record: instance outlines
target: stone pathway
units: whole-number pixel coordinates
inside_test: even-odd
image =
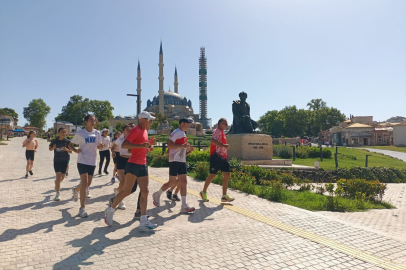
[[[402,152],[393,151],[389,150],[378,149],[370,148],[361,148],[359,149],[364,149],[369,151],[372,152],[379,153],[390,156],[396,158],[397,158],[406,162],[406,153]]]
[[[71,188],[78,184],[79,178],[76,167],[76,154],[72,154],[70,175],[62,184],[62,201],[54,202],[54,176],[52,160],[53,153],[48,151],[46,140],[39,139],[40,144],[33,169],[34,176],[23,180],[25,164],[24,149],[20,147],[24,138],[15,138],[6,146],[0,146],[0,269],[406,269],[406,235],[393,236],[385,233],[385,223],[373,231],[359,223],[355,225],[320,213],[311,212],[283,204],[270,202],[254,196],[235,191],[229,193],[236,198],[234,206],[227,206],[213,202],[204,203],[195,195],[204,184],[189,178],[188,202],[197,208],[192,215],[179,214],[180,204],[169,201],[162,195],[161,207],[155,208],[150,197],[148,203],[151,220],[160,226],[152,233],[138,231],[139,222],[132,219],[138,194],[134,194],[124,200],[128,210],[116,212],[115,224],[108,228],[103,221],[104,210],[116,184],[111,185],[109,176],[96,176],[91,187],[92,198],[87,200],[88,218],[82,219],[77,216],[79,204],[71,201]],[[168,177],[168,168],[150,168],[150,192],[156,191]],[[221,187],[213,184],[209,189],[209,196],[220,199]]]

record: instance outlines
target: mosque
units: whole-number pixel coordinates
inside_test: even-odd
[[[177,69],[175,65],[174,80],[174,87],[172,92],[170,87],[168,91],[164,91],[164,78],[163,74],[164,70],[162,42],[161,42],[160,46],[159,57],[159,78],[159,85],[158,96],[154,96],[152,100],[148,99],[147,106],[144,110],[150,112],[155,113],[163,113],[167,118],[169,123],[175,120],[175,121],[185,117],[188,118],[192,118],[195,122],[199,120],[199,114],[195,114],[193,109],[191,100],[184,97],[179,94],[178,89],[178,78]],[[137,94],[141,96],[141,71],[140,64],[138,61],[137,76]]]

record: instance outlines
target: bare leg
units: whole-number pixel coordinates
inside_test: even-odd
[[[162,191],[165,191],[172,186],[175,185],[177,180],[178,176],[169,176],[169,181],[164,184],[161,188]]]
[[[66,171],[67,174],[69,170],[69,163],[68,163]]]
[[[228,184],[230,176],[230,172],[223,172],[223,180],[222,184],[223,188],[223,195],[226,195],[227,194]]]
[[[55,190],[58,194],[60,191],[60,187],[62,176],[63,174],[61,172],[57,172],[56,175],[55,188]]]
[[[26,170],[26,174],[28,174],[30,165],[30,160],[27,160]]]
[[[89,177],[87,173],[80,175],[81,181],[81,183],[79,187],[77,188],[80,188],[80,200],[81,208],[83,208],[85,207],[86,193],[86,189],[88,185],[88,177]]]
[[[30,166],[29,171],[31,171],[32,170],[34,161],[32,160],[30,160]]]
[[[181,184],[181,188],[180,193],[181,191],[181,196],[186,196],[187,194],[187,175],[185,174],[181,174],[183,175],[178,175],[178,177],[180,180]]]
[[[179,193],[181,186],[181,182],[179,181],[178,180],[178,184],[177,184],[175,192],[173,194],[175,195]]]
[[[137,178],[136,176],[130,173],[127,173],[125,176],[126,179],[125,180],[124,189],[116,195],[111,207],[115,209],[122,200],[126,197],[130,195],[133,187]]]
[[[88,175],[87,189],[88,188],[89,188],[92,182],[93,176],[94,175]]]
[[[119,187],[116,189],[120,192],[123,191],[125,184],[125,178],[124,171],[126,170],[118,170],[117,172],[119,176],[120,181],[119,183]]]
[[[145,177],[140,177],[137,179],[140,190],[141,196],[140,200],[141,216],[142,216],[146,215],[147,205],[149,191],[148,187],[149,183],[149,176],[143,176]]]
[[[203,187],[203,192],[205,192],[206,194],[208,187],[213,180],[215,178],[216,174],[209,174],[209,175],[205,181],[204,188]]]

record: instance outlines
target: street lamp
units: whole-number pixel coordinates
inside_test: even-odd
[[[140,95],[134,94],[127,94],[127,96],[132,96],[137,97],[137,117],[139,113],[140,115],[141,110],[140,112],[141,103],[140,105],[141,102],[140,99]]]

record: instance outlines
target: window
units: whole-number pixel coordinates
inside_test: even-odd
[[[388,143],[390,142],[390,137],[388,136],[383,137],[385,138],[385,142]]]
[[[356,145],[359,144],[358,139],[358,137],[354,138],[355,137],[351,138],[351,141],[352,145]]]
[[[378,136],[378,142],[382,142],[382,136],[380,136],[382,135]]]

